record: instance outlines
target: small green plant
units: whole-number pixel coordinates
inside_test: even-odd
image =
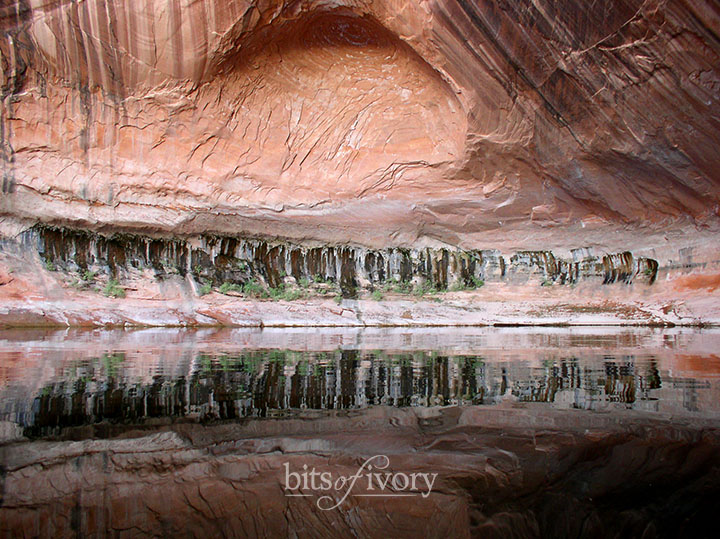
[[[417,286],[413,289],[412,294],[417,297],[422,297],[427,294],[428,295],[434,295],[438,293],[438,291],[433,284],[425,283]]]
[[[481,287],[485,284],[483,280],[475,276],[470,276],[468,280],[464,282],[460,281],[454,284],[449,290],[455,292],[459,291],[474,290]]]
[[[124,288],[121,287],[118,281],[114,279],[110,279],[106,285],[103,290],[103,294],[108,297],[119,298],[124,298],[126,295]]]
[[[286,301],[294,301],[302,298],[305,294],[301,291],[296,289],[286,289],[281,298]]]
[[[243,289],[241,286],[234,283],[224,282],[219,288],[219,292],[223,294],[228,294],[229,292],[233,292],[242,293]]]
[[[379,289],[377,289],[373,291],[371,295],[373,300],[378,301],[382,301],[384,297],[382,293]]]
[[[383,288],[385,292],[394,292],[400,294],[407,294],[411,293],[413,289],[411,281],[400,281],[392,279],[385,283]]]
[[[485,283],[484,280],[474,276],[473,275],[470,279],[472,284],[471,288],[478,288],[483,287]]]
[[[96,274],[94,271],[89,270],[85,270],[82,275],[82,280],[86,282],[94,281]]]
[[[547,279],[541,283],[541,286],[546,287],[552,286],[554,281]]]
[[[302,278],[298,280],[298,286],[299,286],[304,289],[309,287],[310,285],[310,281],[306,278]]]
[[[343,298],[341,294],[337,294],[334,298],[335,303],[339,304],[338,305],[342,303]]]
[[[268,290],[269,296],[274,300],[278,300],[283,299],[283,296],[285,292],[285,288],[284,284],[282,284],[277,287],[270,287]]]
[[[263,287],[255,280],[250,280],[243,285],[242,290],[243,295],[250,297],[258,298],[262,298],[267,297],[267,293]]]
[[[57,271],[57,269],[55,265],[52,261],[48,260],[47,259],[44,263],[44,266],[46,270],[52,272]]]
[[[212,283],[208,281],[205,281],[199,289],[198,292],[200,296],[203,296],[208,294],[212,292]]]

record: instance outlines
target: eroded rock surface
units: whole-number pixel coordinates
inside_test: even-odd
[[[101,234],[69,229],[34,227],[0,244],[0,326],[228,325],[233,326],[405,326],[517,324],[720,325],[720,305],[716,298],[720,280],[720,260],[712,249],[712,237],[699,235],[677,251],[671,242],[664,248],[616,252],[587,247],[557,251],[509,251],[444,247],[370,249],[360,245],[334,245],[211,235],[169,238],[122,234]]]
[[[491,308],[471,323],[568,322],[562,307],[610,313],[609,317],[580,317],[582,322],[716,323],[720,306],[711,296],[719,280],[720,136],[720,13],[714,1],[604,0],[588,4],[542,1],[263,0],[75,1],[13,0],[0,7],[2,194],[0,198],[0,318],[10,323],[230,323],[235,324],[316,322],[365,324],[464,319],[477,299]],[[466,302],[461,310],[353,307],[335,312],[325,307],[281,310],[258,319],[197,298],[203,282],[242,286],[255,276],[269,288],[282,284],[281,272],[298,282],[315,274],[334,275],[344,297],[354,297],[353,288],[371,291],[390,277],[443,288],[503,277],[503,289]],[[68,286],[87,269],[73,237],[106,238],[111,252],[81,255],[107,278],[119,279],[132,297],[172,303],[97,304],[100,316],[82,312],[89,299]],[[60,277],[37,267],[54,268],[43,243],[27,239],[36,224],[55,227],[61,235],[56,251],[74,253],[71,267],[59,260]],[[248,275],[227,266],[243,258],[236,251],[249,242],[267,246],[266,259]],[[179,276],[155,268],[158,252],[171,247],[188,250]],[[578,291],[538,292],[535,284],[580,284]],[[126,272],[122,256],[136,261],[142,248],[147,250],[141,270]],[[310,268],[317,252],[335,255],[337,267],[327,258],[321,271]],[[115,249],[111,241],[124,233],[131,243]],[[477,264],[466,253],[485,253]],[[171,253],[171,268],[183,254]],[[549,295],[552,305],[534,301]],[[635,288],[604,285],[622,282]]]
[[[247,233],[340,242],[352,240],[377,247],[439,241],[476,247],[480,240],[513,242],[514,247],[537,250],[540,242],[562,244],[558,230],[573,234],[579,245],[605,237],[619,250],[618,224],[666,229],[674,223],[686,232],[717,224],[720,75],[720,13],[712,1],[608,0],[590,3],[504,1],[500,2],[351,0],[329,2],[220,0],[159,2],[18,0],[4,3],[1,16],[3,190],[0,211],[7,218],[100,228],[155,230],[167,233]]]
[[[374,410],[356,417],[308,421],[266,420],[252,429],[238,426],[176,427],[169,431],[127,439],[22,443],[0,448],[4,469],[0,528],[4,533],[41,535],[104,534],[205,536],[209,533],[235,537],[295,535],[299,537],[336,537],[340,533],[377,537],[472,537],[604,536],[619,533],[640,536],[671,536],[676,533],[699,533],[712,528],[718,505],[718,431],[702,431],[701,425],[669,425],[641,422],[627,414],[596,424],[590,417],[574,418],[573,412],[537,416],[534,426],[512,427],[513,419],[524,413],[512,409],[492,417],[452,408],[440,410],[435,418],[421,418],[411,411]],[[387,455],[394,473],[438,473],[432,494],[411,499],[349,497],[337,510],[323,511],[316,506],[318,496],[286,497],[285,465],[296,471],[308,467],[350,477],[373,455]]]

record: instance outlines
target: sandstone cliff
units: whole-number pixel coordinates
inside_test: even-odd
[[[19,234],[38,223],[95,234],[133,233],[148,238],[204,242],[204,237],[282,239],[300,246],[351,245],[370,249],[435,248],[498,250],[509,259],[519,252],[546,253],[554,259],[572,260],[573,249],[590,248],[598,260],[628,251],[635,261],[649,259],[661,269],[652,282],[693,271],[709,290],[717,289],[720,193],[720,8],[711,0],[604,0],[588,3],[540,1],[390,0],[146,0],[13,0],[0,6],[0,55],[2,63],[0,236],[22,243]],[[0,274],[12,271],[12,264],[0,259]],[[556,279],[546,267],[543,279]],[[114,275],[113,262],[102,262]]]
[[[341,242],[352,239],[377,246],[437,240],[453,244],[498,240],[519,227],[516,243],[526,243],[527,229],[551,239],[545,227],[571,229],[579,246],[598,225],[710,225],[716,222],[720,197],[717,148],[720,144],[720,10],[712,1],[606,0],[591,3],[439,0],[412,2],[396,0],[281,1],[217,0],[192,1],[15,0],[1,7],[3,193],[0,210],[8,218],[101,229],[128,228],[177,234],[206,232],[266,234]]]

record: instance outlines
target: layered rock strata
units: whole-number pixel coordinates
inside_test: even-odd
[[[46,266],[81,278],[85,273],[104,274],[123,279],[146,270],[156,279],[165,279],[173,275],[188,277],[197,288],[203,282],[218,286],[225,283],[242,286],[254,282],[270,287],[282,286],[286,282],[297,283],[314,281],[337,285],[345,297],[356,297],[358,288],[373,290],[384,285],[406,286],[409,293],[417,285],[440,291],[473,289],[482,283],[496,281],[523,282],[534,279],[545,285],[572,285],[586,279],[604,284],[641,282],[650,285],[655,282],[658,272],[658,261],[627,252],[597,256],[588,249],[571,249],[572,259],[563,259],[547,251],[516,253],[506,258],[498,250],[469,250],[438,248],[413,249],[393,248],[375,250],[354,246],[309,247],[292,243],[239,238],[202,236],[185,240],[168,240],[137,236],[120,235],[112,237],[75,231],[40,228],[26,232],[19,238],[20,245],[36,249]]]
[[[717,226],[720,75],[720,14],[712,1],[605,0],[588,4],[507,0],[502,2],[354,0],[322,1],[220,0],[159,2],[13,0],[1,11],[3,193],[0,211],[6,219],[105,229],[116,227],[171,233],[264,234],[342,243],[352,238],[372,248],[439,241],[473,247],[512,240],[522,249],[538,250],[564,244],[566,230],[580,246],[629,226],[665,229],[674,225],[691,234],[695,227]]]
[[[3,465],[0,531],[12,535],[124,534],[202,536],[213,533],[230,537],[280,536],[294,534],[300,537],[336,537],[339,532],[370,537],[449,537],[523,537],[628,534],[632,536],[695,533],[711,528],[718,509],[719,439],[715,426],[702,421],[666,423],[642,418],[631,412],[619,412],[610,419],[575,411],[546,413],[512,408],[481,412],[463,406],[438,409],[430,416],[413,411],[377,408],[348,417],[255,421],[248,425],[176,426],[151,434],[96,440],[20,443],[0,447]],[[317,470],[348,476],[356,473],[364,461],[376,455],[388,456],[391,473],[438,473],[433,491],[426,497],[414,496],[412,504],[401,498],[348,497],[337,510],[323,512],[316,507],[317,496],[287,497],[285,470]],[[359,486],[354,493],[368,492]],[[342,493],[332,494],[339,501]]]
[[[632,310],[652,296],[652,314],[631,320],[707,323],[716,320],[720,306],[698,296],[718,288],[720,181],[717,148],[720,144],[720,13],[714,1],[606,0],[585,4],[546,1],[380,0],[215,0],[162,2],[13,0],[1,6],[0,228],[5,254],[0,262],[0,292],[7,313],[21,313],[9,302],[24,285],[27,297],[52,301],[75,295],[52,284],[52,277],[25,274],[30,259],[17,254],[30,231],[39,223],[95,238],[136,237],[137,245],[120,247],[127,257],[151,266],[159,251],[189,241],[186,263],[217,287],[257,277],[276,288],[283,272],[297,280],[311,276],[315,252],[330,253],[319,272],[341,281],[344,296],[353,296],[352,288],[371,289],[389,277],[429,282],[436,288],[470,285],[473,278],[492,282],[494,271],[510,284],[514,268],[549,282],[580,283],[585,275],[603,274],[602,281],[654,282],[658,271],[673,284],[631,294],[592,288],[592,309],[607,301]],[[270,261],[250,263],[248,273],[219,268],[248,237],[267,245]],[[154,297],[182,297],[193,324],[203,320],[194,306],[198,287],[181,285]],[[21,308],[33,321],[74,306],[56,304]],[[84,254],[112,274],[112,254]],[[586,296],[558,298],[559,304],[586,304]],[[532,301],[536,289],[517,287],[518,296]],[[143,288],[157,288],[156,274],[148,274]],[[113,324],[128,319],[114,313]]]
[[[587,247],[562,252],[478,250],[451,248],[399,248],[371,249],[355,245],[299,244],[286,241],[207,235],[172,239],[125,234],[106,235],[77,230],[36,227],[0,244],[0,324],[13,326],[42,325],[142,325],[323,326],[543,324],[600,324],[703,325],[720,323],[720,308],[714,294],[720,285],[717,274],[720,263],[702,240],[673,254],[673,249],[603,253]]]

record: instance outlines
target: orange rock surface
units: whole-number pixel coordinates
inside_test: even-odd
[[[42,222],[105,230],[128,229],[177,234],[206,232],[258,234],[379,246],[425,242],[495,244],[510,240],[517,246],[537,248],[539,243],[568,244],[567,230],[575,246],[613,236],[611,243],[643,242],[620,233],[629,226],[640,234],[677,226],[686,233],[717,225],[720,177],[717,148],[720,144],[720,11],[714,1],[604,0],[591,3],[439,0],[410,2],[399,0],[206,0],[200,1],[14,0],[0,7],[2,74],[2,148],[3,186],[0,209],[5,224]]]

